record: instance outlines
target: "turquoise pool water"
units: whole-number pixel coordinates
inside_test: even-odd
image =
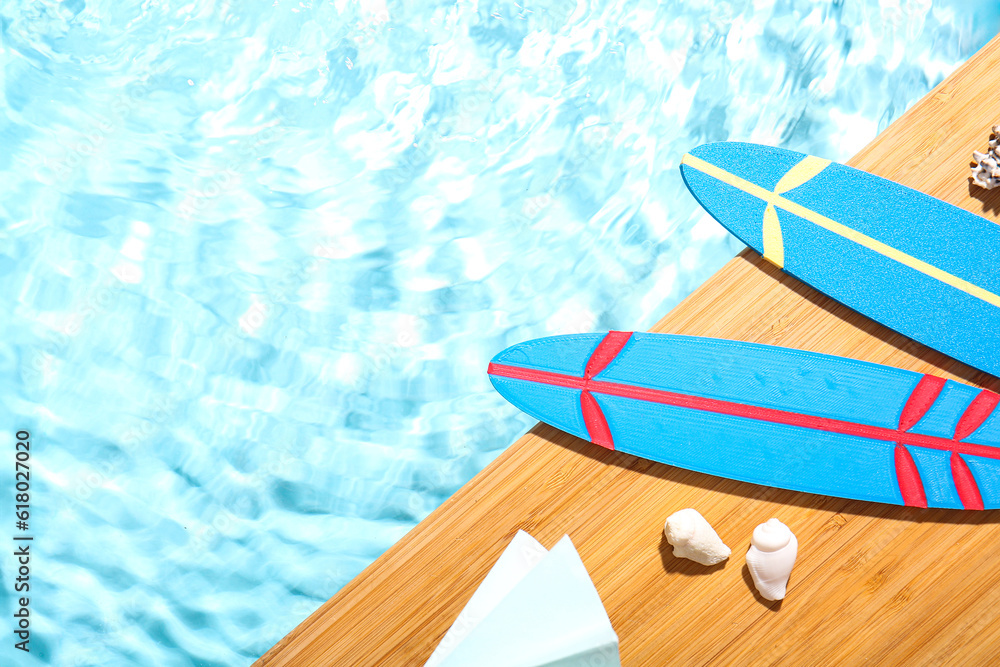
[[[475,3],[304,2],[18,0],[0,5],[2,101],[0,305],[7,311],[1,339],[2,539],[32,534],[30,655],[14,649],[14,548],[1,549],[2,665],[244,665],[260,655],[497,455],[530,423],[492,391],[484,371],[493,353],[517,341],[548,334],[649,326],[742,247],[704,214],[683,187],[676,165],[684,151],[702,142],[732,138],[775,144],[840,160],[848,158],[998,31],[1000,10],[994,1],[801,0]],[[20,534],[12,509],[16,430],[32,433],[30,527]]]

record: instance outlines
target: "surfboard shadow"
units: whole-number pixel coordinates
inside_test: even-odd
[[[929,369],[919,368],[922,372],[951,374],[966,383],[1000,393],[1000,379],[990,374],[967,365],[894,331],[814,289],[800,280],[776,267],[749,247],[739,254],[758,269],[810,303],[891,347],[915,358],[934,368]],[[786,346],[812,351],[851,357],[849,350],[831,352],[827,350],[804,348],[793,344]],[[995,193],[1000,203],[1000,188]],[[918,368],[906,368],[911,371]]]
[[[651,476],[669,483],[700,489],[708,492],[724,494],[762,503],[785,505],[828,512],[837,515],[878,518],[913,523],[926,523],[980,525],[1000,525],[1000,510],[977,511],[950,509],[925,509],[892,505],[868,501],[852,500],[766,486],[724,478],[680,468],[604,448],[566,433],[544,423],[538,423],[529,433],[581,455],[609,466]]]

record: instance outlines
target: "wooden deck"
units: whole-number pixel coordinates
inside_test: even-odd
[[[579,550],[620,638],[623,665],[781,664],[991,664],[1000,653],[1000,512],[921,510],[815,496],[714,478],[614,453],[539,424],[262,657],[256,665],[420,665],[426,659],[517,529],[524,528],[549,548],[567,532]],[[778,271],[750,250],[741,253],[656,325],[653,331],[713,336],[794,347],[935,373],[999,391],[1000,382],[875,324]],[[936,196],[997,221],[1000,191],[974,190],[967,175],[973,149],[984,150],[992,123],[1000,121],[996,98],[1000,73],[1000,40],[998,36],[848,163]],[[743,559],[754,526],[775,515],[798,535],[800,550],[786,601],[772,604],[756,597]],[[660,530],[667,515],[683,507],[696,507],[734,550],[727,563],[710,569],[673,558]]]

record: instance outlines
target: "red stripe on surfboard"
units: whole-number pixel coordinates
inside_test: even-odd
[[[589,358],[584,374],[584,378],[588,380],[594,377],[604,370],[608,364],[612,361],[627,343],[632,336],[632,332],[611,331],[605,336]]]
[[[978,486],[972,473],[964,459],[957,453],[953,453],[951,457],[951,468],[953,480],[960,499],[965,509],[974,509],[981,510],[985,508]]]
[[[913,390],[902,411],[899,422],[899,430],[906,431],[918,423],[937,399],[946,381],[945,379],[930,375],[924,375]]]
[[[961,440],[969,436],[978,429],[989,416],[1000,402],[1000,395],[984,389],[975,398],[965,410],[956,427],[954,436],[955,440]]]
[[[497,376],[542,383],[577,389],[584,389],[590,382],[582,378],[564,375],[551,372],[527,368],[491,363],[488,368],[488,374]]]
[[[905,506],[927,508],[926,496],[918,469],[910,453],[906,447],[897,444],[895,451],[895,464],[897,481]]]
[[[1000,449],[990,446],[958,441],[948,438],[905,432],[893,429],[725,401],[630,385],[584,379],[557,373],[491,363],[488,370],[489,375],[512,378],[571,388],[586,389],[592,392],[757,420],[872,439],[991,458],[1000,460]]]
[[[614,445],[610,429],[603,413],[597,401],[589,391],[583,390],[581,394],[581,410],[592,443],[614,450]]]

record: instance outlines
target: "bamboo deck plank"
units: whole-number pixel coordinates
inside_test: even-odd
[[[516,531],[524,528],[549,548],[567,532],[580,552],[620,638],[623,665],[782,664],[990,664],[1000,652],[1000,511],[922,510],[816,496],[715,478],[609,451],[539,424],[258,660],[258,667],[293,665],[420,665],[424,662]],[[659,322],[652,331],[730,338],[840,355],[948,377],[997,391],[1000,381],[890,331],[819,294],[746,249]],[[973,189],[967,176],[972,150],[984,150],[991,125],[1000,119],[993,96],[1000,78],[1000,40],[998,36],[847,163],[938,197],[999,222],[1000,193]],[[756,596],[743,559],[754,526],[774,515],[797,534],[801,548],[786,600],[772,604]],[[666,516],[683,507],[696,507],[734,550],[727,563],[710,568],[673,558],[661,531]]]

